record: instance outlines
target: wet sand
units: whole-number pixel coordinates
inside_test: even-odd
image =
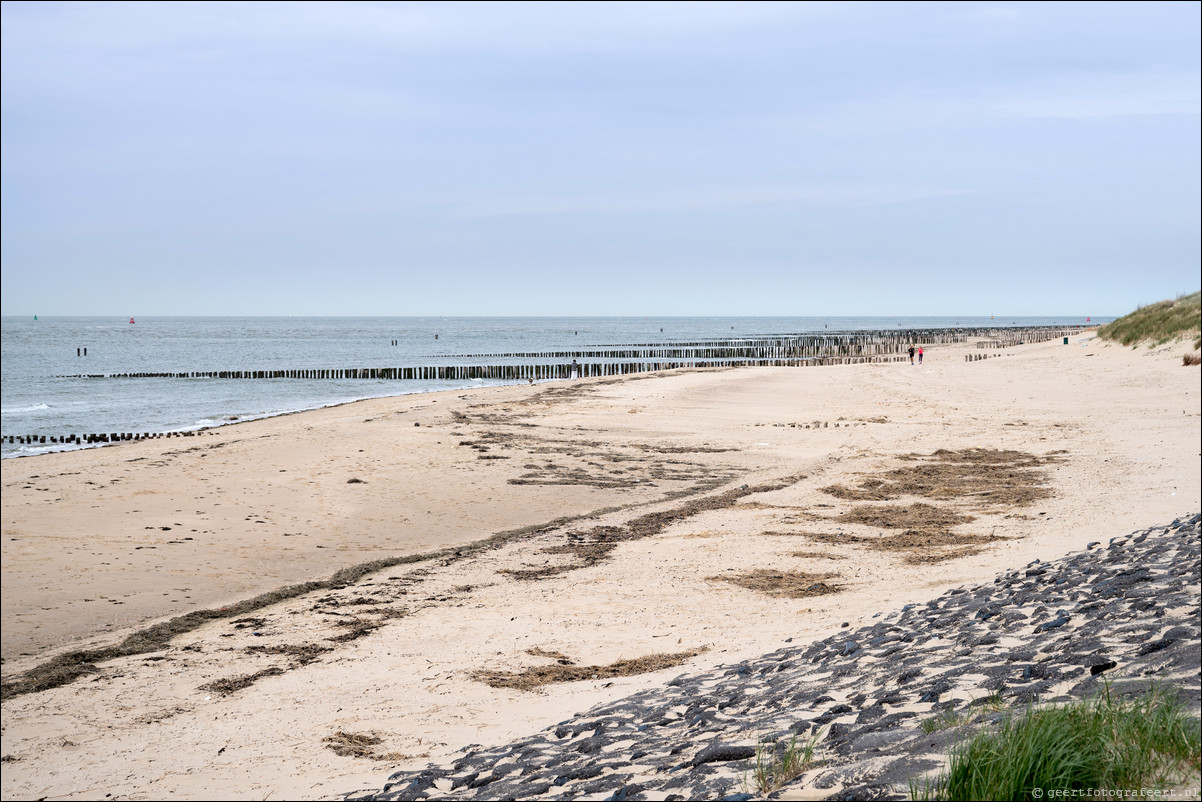
[[[1181,367],[1182,346],[1135,350],[1103,344],[1087,333],[1070,341],[1008,348],[997,358],[965,363],[972,346],[927,348],[925,364],[705,370],[383,399],[215,429],[194,438],[140,442],[3,463],[3,671],[5,684],[71,649],[108,647],[140,629],[198,609],[221,608],[372,560],[436,553],[432,556],[187,628],[151,651],[96,662],[88,675],[51,690],[8,696],[2,705],[5,798],[320,797],[380,786],[391,769],[444,758],[469,743],[493,743],[538,729],[597,703],[664,682],[681,668],[625,676],[602,668],[653,655],[683,655],[684,666],[719,665],[808,639],[1039,558],[1051,559],[1098,539],[1192,514],[1200,505],[1198,369]],[[517,672],[552,664],[598,667],[597,678],[516,688],[489,686],[486,672]],[[971,484],[987,465],[1004,465],[995,489]],[[338,755],[339,733],[380,740]]]

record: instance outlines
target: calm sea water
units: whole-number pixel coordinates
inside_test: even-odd
[[[127,319],[100,317],[2,318],[2,422],[3,436],[56,436],[104,432],[153,432],[182,431],[369,398],[504,383],[480,380],[446,381],[143,379],[68,379],[73,374],[483,364],[546,360],[514,358],[482,358],[494,353],[529,353],[610,346],[821,332],[995,326],[1082,325],[1085,318],[1066,316],[1041,318],[920,317],[742,318],[326,318],[171,317]],[[33,446],[3,443],[2,457],[24,456],[79,446]]]

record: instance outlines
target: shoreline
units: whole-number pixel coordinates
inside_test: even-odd
[[[0,460],[45,456],[51,454],[114,446],[146,439],[162,439],[185,436],[192,436],[215,429],[263,420],[279,418],[369,401],[390,398],[398,398],[413,395],[423,395],[442,392],[461,392],[465,390],[477,390],[489,387],[512,386],[517,383],[492,385],[473,385],[469,387],[440,390],[419,390],[368,396],[341,401],[336,401],[319,405],[266,413],[259,415],[242,415],[232,419],[209,424],[179,427],[156,432],[145,438],[139,436],[137,440],[69,444],[57,443],[53,449],[48,442],[46,449],[30,453],[10,453],[1,457]]]
[[[243,414],[229,418],[207,416],[189,423],[161,426],[156,432],[130,431],[130,424],[116,424],[97,430],[90,424],[79,426],[64,423],[61,430],[21,433],[10,428],[2,439],[7,450],[0,458],[6,459],[109,445],[110,439],[133,440],[187,435],[239,421],[257,420],[379,398],[520,384],[529,377],[538,383],[568,378],[566,359],[577,357],[587,360],[581,367],[582,377],[612,376],[693,367],[740,367],[751,363],[803,367],[856,362],[904,362],[905,356],[900,350],[880,349],[880,341],[894,342],[900,332],[877,329],[867,330],[854,329],[787,335],[758,335],[745,339],[731,340],[725,356],[679,348],[691,343],[668,340],[655,344],[584,346],[584,350],[521,353],[481,354],[472,358],[478,362],[496,357],[557,358],[564,362],[558,366],[534,363],[497,366],[465,365],[355,369],[278,368],[261,370],[164,372],[104,372],[97,374],[56,374],[56,378],[104,380],[147,379],[259,381],[265,379],[344,379],[343,373],[368,373],[370,379],[416,381],[426,386],[401,392],[390,390],[331,401],[306,401],[299,406],[285,405],[275,411]],[[1036,343],[1066,334],[1078,335],[1097,328],[1091,324],[1021,325],[988,328],[989,334],[1012,338],[1015,332]],[[969,339],[980,338],[986,331],[979,326],[920,329],[931,336],[927,347],[939,347],[950,332]],[[466,382],[460,386],[431,388],[427,381]],[[609,364],[613,362],[642,355],[639,364]],[[430,360],[467,358],[465,355],[429,356]],[[830,339],[849,339],[842,348],[829,343]],[[759,357],[748,362],[743,358],[758,350]],[[815,341],[828,343],[814,348]]]
[[[341,588],[322,588],[235,619],[208,622],[153,652],[98,663],[85,681],[5,700],[4,754],[45,750],[46,761],[5,763],[5,796],[54,796],[66,781],[119,794],[326,797],[381,784],[383,772],[446,758],[467,743],[503,743],[593,705],[659,684],[682,669],[549,685],[533,692],[490,688],[472,672],[521,672],[533,667],[532,648],[587,666],[700,649],[683,663],[691,670],[764,654],[790,636],[800,643],[1038,558],[1055,559],[1104,531],[1125,532],[1192,513],[1199,507],[1197,374],[1182,366],[1175,348],[1133,351],[1081,336],[1069,347],[1046,343],[1009,349],[1007,358],[965,363],[962,349],[927,349],[927,364],[687,371],[377,400],[228,427],[194,441],[155,441],[49,456],[55,470],[14,471],[24,460],[4,461],[5,633],[45,642],[41,648],[5,647],[5,683],[65,648],[113,643],[132,631],[198,609],[235,603],[292,583],[271,578],[286,568],[306,580],[349,566],[422,550],[422,542],[464,552],[363,576]],[[153,613],[82,633],[46,634],[56,621],[78,624],[81,601],[102,583]],[[916,543],[857,514],[866,505],[902,516],[939,510],[949,524]],[[158,571],[186,570],[216,601],[188,604],[177,590],[175,606],[154,615]],[[392,765],[334,754],[322,739],[340,732],[377,732]],[[759,588],[739,582],[764,568],[816,577],[835,592],[790,598],[780,576]],[[971,483],[999,459],[1027,478],[994,497]],[[469,553],[463,546],[548,521],[559,525]],[[945,499],[919,479],[932,474],[962,483],[967,496]],[[112,529],[86,543],[52,532]],[[198,689],[235,680],[248,683],[227,695]],[[900,481],[901,496],[871,500]],[[98,620],[121,608],[104,601]]]
[[[238,473],[226,481],[258,484],[258,490],[269,495],[297,495],[297,488],[271,481],[263,472],[300,474],[296,439],[319,428],[335,428],[335,434],[323,438],[323,444],[340,451],[344,446],[336,444],[348,437],[340,432],[347,426],[355,427],[360,415],[371,415],[367,422],[387,422],[394,416],[405,416],[390,428],[410,435],[409,426],[420,429],[422,415],[442,415],[436,404],[451,401],[473,403],[476,394],[500,389],[501,395],[492,399],[503,403],[516,389],[519,401],[550,383],[469,390],[452,390],[368,399],[216,427],[183,439],[177,438],[119,442],[111,448],[84,449],[44,455],[36,464],[10,460],[5,462],[4,541],[6,571],[20,559],[9,551],[27,532],[49,534],[44,511],[27,513],[10,501],[9,488],[49,492],[49,488],[33,487],[54,476],[71,485],[72,492],[79,493],[81,488],[69,478],[83,475],[83,468],[93,472],[131,472],[131,463],[148,463],[141,476],[155,485],[152,491],[144,487],[134,492],[153,496],[158,503],[156,513],[134,507],[126,493],[115,492],[102,502],[107,506],[107,518],[98,521],[87,511],[96,507],[87,499],[54,498],[54,512],[61,513],[67,530],[78,528],[82,525],[103,530],[113,554],[131,549],[124,541],[135,537],[128,533],[142,530],[133,551],[157,550],[166,545],[187,545],[204,534],[225,536],[225,542],[218,545],[230,551],[208,580],[221,579],[220,574],[235,569],[234,561],[241,560],[245,524],[258,514],[255,493],[246,493],[239,499],[240,511],[249,509],[254,514],[226,513],[219,519],[224,531],[199,529],[201,525],[212,524],[219,511],[214,508],[229,504],[212,500],[209,489],[200,484],[211,480],[198,473],[212,469],[213,459],[186,465],[167,477],[155,475],[184,461],[188,455],[223,458],[231,447],[246,449],[236,457],[223,460],[223,467]],[[250,582],[237,583],[226,591],[207,595],[208,607],[242,603],[244,594],[271,593],[281,586],[310,581],[389,554],[390,549],[361,534],[357,539],[345,532],[348,513],[361,511],[362,495],[350,497],[340,492],[336,510],[323,510],[321,503],[279,522],[256,519],[251,523],[272,524],[279,537],[303,537],[312,542],[315,550],[335,551],[334,562],[325,555],[298,558],[295,569],[275,571],[275,584],[265,584],[257,574]],[[532,494],[539,497],[533,510],[498,515],[496,509],[480,510],[480,503],[464,502],[483,523],[468,534],[461,533],[461,521],[454,516],[441,515],[434,511],[409,511],[404,529],[412,531],[424,523],[436,523],[441,530],[437,537],[419,535],[408,539],[401,538],[399,554],[405,555],[439,551],[491,539],[498,531],[497,524],[512,524],[504,529],[517,529],[563,518],[560,500],[535,490]],[[453,451],[462,448],[446,432],[430,437],[421,431],[411,433],[421,447],[440,446],[432,462],[428,450],[393,466],[390,482],[394,484],[410,473],[436,465],[447,474],[474,461],[474,454],[466,459]],[[340,461],[336,456],[328,460],[302,444],[300,449],[308,466],[300,483],[313,486],[313,475],[324,475],[318,492],[333,495],[343,484],[372,485],[369,475],[380,458],[370,458],[344,476],[332,476],[330,464]],[[103,630],[126,632],[137,628],[138,622],[159,620],[201,605],[201,600],[183,592],[192,588],[181,587],[176,595],[185,596],[193,603],[170,607],[152,603],[132,621],[127,615],[85,634],[68,635],[68,639],[86,643],[96,637],[111,639],[114,634]],[[214,509],[189,513],[175,505],[174,497],[182,487],[192,487],[196,500],[209,501]],[[507,489],[504,475],[485,484],[487,477],[474,477],[466,483],[472,487],[485,487],[498,495]],[[588,511],[609,508],[608,497],[585,489],[572,495],[594,501]],[[172,570],[170,559],[147,564],[142,568],[146,576],[157,578]],[[277,548],[276,558],[295,556],[296,549],[289,540],[278,546],[258,541],[267,548]],[[4,630],[4,659],[14,658],[10,644],[14,621],[6,618]],[[145,599],[159,591],[157,584],[135,583],[134,591]],[[5,611],[10,612],[24,592],[11,592],[5,583]],[[286,440],[280,453],[256,447],[258,441],[280,442]],[[71,647],[69,643],[41,641],[36,648],[60,650]],[[380,516],[391,512],[390,503],[377,492],[373,501],[381,505]],[[657,500],[654,493],[634,493],[633,504]],[[379,517],[372,535],[384,533],[384,527],[395,523]],[[126,601],[118,602],[115,593],[96,594],[115,604],[130,604]],[[102,483],[84,480],[100,492],[107,490]],[[316,524],[321,532],[285,531],[309,529]],[[144,524],[149,515],[157,516],[151,527]],[[114,485],[124,481],[124,476],[109,480]],[[532,520],[531,513],[543,512],[543,516]],[[321,515],[325,519],[316,521],[307,515]],[[20,472],[13,463],[26,469]],[[371,491],[370,487],[352,489]],[[188,534],[176,534],[186,528]],[[428,495],[436,495],[430,487]]]

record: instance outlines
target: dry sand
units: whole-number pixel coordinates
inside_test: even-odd
[[[193,610],[219,608],[370,560],[442,551],[437,555],[193,627],[153,651],[101,661],[82,679],[46,691],[8,695],[3,704],[3,797],[17,798],[321,798],[382,785],[391,770],[445,757],[468,744],[506,741],[671,677],[813,639],[955,586],[991,580],[996,572],[1200,510],[1199,369],[1181,367],[1182,346],[1135,350],[1104,344],[1087,332],[1070,340],[1007,349],[997,358],[965,363],[972,346],[928,347],[926,364],[704,370],[382,399],[212,430],[191,439],[149,441],[3,462],[3,677],[8,684],[70,649],[109,647],[138,630]],[[489,686],[480,672],[519,672],[597,666],[587,679],[522,688]],[[689,653],[676,667],[628,676],[603,668],[624,660]],[[990,484],[972,483],[991,464]]]

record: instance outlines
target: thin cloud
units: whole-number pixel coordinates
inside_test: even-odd
[[[1094,74],[1063,76],[1024,88],[1007,97],[999,98],[992,106],[1001,113],[1022,117],[1084,120],[1155,115],[1197,115],[1201,112],[1202,74],[1195,72],[1177,73],[1145,73],[1116,75]]]
[[[482,198],[451,204],[449,213],[454,217],[468,219],[499,217],[527,217],[572,214],[624,214],[670,212],[791,204],[831,208],[870,207],[970,194],[969,190],[949,188],[860,184],[813,184],[796,186],[711,187],[686,190],[648,191],[617,193],[514,195]]]

